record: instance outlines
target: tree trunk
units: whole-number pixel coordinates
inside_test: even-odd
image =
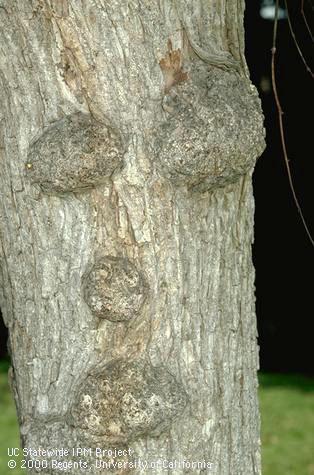
[[[16,403],[23,448],[69,449],[64,456],[54,453],[28,453],[29,472],[59,473],[55,460],[68,464],[68,473],[79,474],[78,464],[87,463],[93,473],[204,473],[248,475],[261,473],[256,371],[258,366],[254,304],[254,272],[251,256],[254,208],[251,181],[253,165],[264,148],[262,117],[258,96],[249,80],[243,52],[243,1],[225,0],[111,0],[2,0],[0,5],[1,119],[1,259],[0,304],[9,333],[9,344],[12,360],[11,381]],[[91,448],[82,455],[75,447]],[[109,448],[125,452],[110,454]]]

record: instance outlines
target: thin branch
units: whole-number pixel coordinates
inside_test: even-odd
[[[314,38],[309,25],[306,18],[304,10],[304,0],[301,0],[301,14],[306,27],[313,43],[314,39]]]
[[[290,168],[286,145],[283,122],[283,111],[280,102],[277,89],[275,69],[276,42],[277,40],[278,14],[279,0],[276,0],[275,20],[274,21],[272,52],[271,67],[272,86],[278,114],[280,133],[282,147],[284,159],[288,177],[290,189],[297,209],[308,237],[313,247],[314,247],[314,241],[308,227],[304,217],[295,191]]]
[[[305,66],[307,71],[311,74],[312,78],[314,78],[314,75],[307,63],[298,44],[291,22],[288,8],[287,1],[288,0],[284,0],[285,6],[287,13],[287,17],[290,31],[296,47],[301,58]]]

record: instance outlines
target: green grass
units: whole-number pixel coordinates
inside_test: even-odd
[[[9,362],[4,360],[0,360],[0,475],[17,475],[26,474],[26,470],[16,469],[9,469],[7,466],[8,461],[13,457],[8,457],[7,453],[8,447],[19,447],[19,437],[16,414],[15,407],[8,385],[7,373],[9,366]]]
[[[262,451],[263,475],[314,475],[314,379],[295,375],[261,374],[259,378],[260,382],[260,406],[262,421]]]
[[[295,375],[260,374],[260,406],[262,417],[262,445],[263,475],[314,475],[314,446],[313,442],[314,432],[314,379]],[[19,447],[19,439],[14,405],[8,388],[7,379],[8,362],[0,361],[0,475],[18,475],[25,474],[25,470],[11,470],[6,467],[9,459],[7,455],[7,447]]]

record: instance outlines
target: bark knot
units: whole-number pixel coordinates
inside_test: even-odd
[[[27,176],[33,184],[39,184],[43,191],[49,193],[64,193],[93,187],[105,182],[112,174],[116,170],[122,167],[124,150],[122,139],[118,131],[109,125],[96,121],[91,115],[78,112],[61,119],[48,127],[39,138],[34,141],[30,146],[25,169]]]
[[[174,93],[170,92],[164,99],[164,109],[166,113],[166,119],[157,129],[153,145],[157,166],[161,174],[167,177],[177,185],[184,184],[191,188],[204,191],[227,185],[234,182],[254,167],[256,159],[263,151],[265,144],[264,139],[263,118],[259,101],[257,95],[249,82],[235,73],[215,68],[205,72],[194,70],[189,82],[185,83]]]
[[[129,259],[125,258],[109,256],[106,256],[95,263],[93,267],[84,274],[82,281],[84,298],[91,311],[96,317],[106,319],[115,322],[130,320],[139,314],[146,297],[148,289],[146,282],[143,275]]]
[[[146,435],[157,436],[170,427],[174,418],[183,411],[187,401],[185,392],[165,366],[153,367],[149,361],[144,359],[134,361],[116,360],[108,364],[102,369],[89,376],[80,390],[73,406],[70,417],[75,425],[88,432],[93,436],[101,436],[106,443],[123,444]]]

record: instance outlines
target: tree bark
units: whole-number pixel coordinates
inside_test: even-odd
[[[68,473],[79,473],[76,463],[84,459],[94,473],[172,473],[261,474],[256,371],[258,367],[254,302],[254,272],[251,255],[254,206],[251,179],[254,164],[264,147],[262,116],[258,97],[249,80],[243,49],[243,1],[225,0],[119,0],[2,0],[0,5],[1,123],[1,245],[0,304],[8,331],[12,362],[11,381],[16,403],[23,448],[71,448],[69,455],[58,460],[69,462]],[[95,448],[129,450],[127,456],[113,457],[113,462],[129,462],[119,468],[107,468],[108,452],[100,457]],[[59,473],[50,456],[47,468],[29,468],[29,473]],[[72,447],[92,448],[91,453],[72,455]],[[29,461],[48,459],[43,454],[29,454]],[[146,468],[136,465],[138,458],[151,464]],[[94,464],[104,462],[102,469]]]

